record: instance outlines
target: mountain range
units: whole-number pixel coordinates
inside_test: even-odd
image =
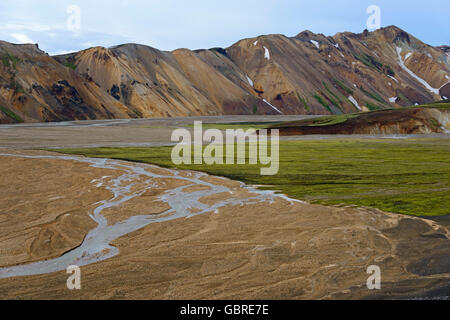
[[[397,27],[391,26],[371,32],[365,31],[359,34],[345,32],[330,36],[304,31],[293,37],[276,34],[241,40],[229,47],[197,50],[180,49],[169,52],[138,44],[125,44],[109,48],[95,47],[66,55],[50,56],[33,44],[16,45],[0,40],[0,123],[39,122],[97,119],[178,117],[205,115],[292,114],[337,114],[393,108],[398,108],[450,98],[450,46],[432,47]]]

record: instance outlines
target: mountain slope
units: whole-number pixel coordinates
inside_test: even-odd
[[[450,97],[450,60],[447,46],[433,47],[425,44],[399,28],[392,26],[375,31],[356,34],[346,32],[330,37],[305,31],[294,37],[270,35],[242,40],[225,49],[194,50],[180,49],[170,52],[162,51],[143,45],[127,44],[109,48],[96,47],[68,55],[50,57],[34,45],[14,45],[0,41],[0,123],[28,121],[57,121],[79,119],[93,119],[240,114],[335,114],[374,110],[392,107],[396,108],[438,100]]]
[[[426,45],[396,27],[389,27],[370,33],[357,34],[341,33],[333,37],[327,37],[306,31],[293,38],[277,35],[260,37],[241,41],[227,50],[236,64],[247,73],[251,75],[256,88],[268,100],[286,113],[308,111],[307,104],[314,113],[348,113],[357,109],[370,110],[392,106],[396,107],[424,103],[440,99],[439,88],[449,82],[450,61],[447,55],[440,50]],[[422,82],[426,83],[432,90],[426,87]],[[269,52],[266,58],[263,52]]]
[[[114,118],[131,117],[126,106],[115,100],[98,87],[94,82],[83,79],[77,72],[62,65],[57,61],[40,50],[34,45],[14,45],[4,42],[0,42],[0,57],[2,61],[0,65],[0,122],[2,123],[28,121],[57,121],[79,119]]]

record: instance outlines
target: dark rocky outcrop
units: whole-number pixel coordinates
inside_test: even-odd
[[[435,133],[442,133],[450,130],[450,104],[442,104],[442,107],[422,107],[399,109],[384,110],[367,113],[313,119],[286,123],[273,126],[272,129],[280,129],[280,135],[286,136],[295,135],[320,135],[349,134],[412,134]]]

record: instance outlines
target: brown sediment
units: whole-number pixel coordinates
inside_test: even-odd
[[[82,291],[71,291],[66,288],[67,275],[64,271],[49,274],[0,280],[0,292],[3,299],[249,299],[317,299],[412,296],[442,288],[450,279],[448,228],[429,220],[382,212],[374,209],[328,207],[288,201],[280,198],[269,201],[224,206],[217,211],[193,217],[152,224],[116,240],[111,244],[119,249],[120,254],[110,259],[82,267]],[[51,198],[65,197],[66,201],[60,202],[61,208],[74,210],[81,221],[89,221],[89,205],[112,196],[103,186],[98,188],[89,181],[105,176],[113,176],[117,173],[68,160],[44,160],[1,157],[2,172],[12,172],[7,176],[1,176],[0,183],[8,193],[0,199],[7,218],[2,214],[0,246],[2,252],[0,266],[19,264],[37,260],[25,248],[34,242],[34,251],[54,255],[62,254],[57,249],[47,253],[49,247],[34,229],[44,228],[56,219],[59,206],[53,207]],[[143,213],[162,212],[167,208],[157,201],[157,196],[176,187],[167,179],[166,186],[153,194],[152,190],[104,213],[110,224]],[[378,265],[382,271],[382,291],[372,292],[365,287],[368,276],[366,270],[369,265]],[[240,183],[213,177],[204,177],[210,182],[233,185],[233,197],[247,199],[252,193],[240,187]],[[79,235],[81,239],[92,226],[87,223],[80,223]],[[70,234],[72,222],[58,226],[63,234]],[[222,200],[225,195],[220,194],[205,201],[210,205]],[[80,241],[75,238],[65,248]]]
[[[201,185],[198,185],[194,186],[188,187],[184,189],[185,192],[190,193],[200,191],[208,190],[211,188],[208,186]]]
[[[96,224],[88,215],[95,208],[98,201],[111,197],[111,193],[105,189],[96,187],[97,182],[95,180],[107,175],[112,176],[116,175],[116,171],[105,169],[92,170],[88,164],[71,161],[63,161],[47,159],[26,159],[0,156],[1,161],[0,198],[1,221],[0,228],[0,265],[7,266],[48,259],[58,256],[71,249],[80,245],[88,231],[94,228]],[[35,151],[28,154],[36,154]]]

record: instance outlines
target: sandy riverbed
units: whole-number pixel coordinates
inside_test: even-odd
[[[1,298],[86,299],[130,298],[137,299],[246,299],[308,299],[329,298],[398,297],[419,296],[433,291],[443,295],[448,288],[450,267],[448,228],[429,220],[386,213],[370,209],[325,207],[298,202],[249,189],[242,184],[195,173],[162,169],[152,166],[115,161],[103,163],[103,168],[96,161],[73,157],[66,158],[47,152],[4,149],[0,158],[2,194],[0,201],[2,222],[0,226],[0,267],[11,272],[0,280],[0,294]],[[66,287],[66,265],[81,255],[82,266],[82,291],[69,291]],[[375,264],[381,267],[383,284],[382,291],[373,292],[366,289],[367,267]],[[28,276],[17,276],[24,270],[28,270]],[[112,204],[99,211],[99,207],[104,203]],[[221,197],[227,191],[230,197]]]

